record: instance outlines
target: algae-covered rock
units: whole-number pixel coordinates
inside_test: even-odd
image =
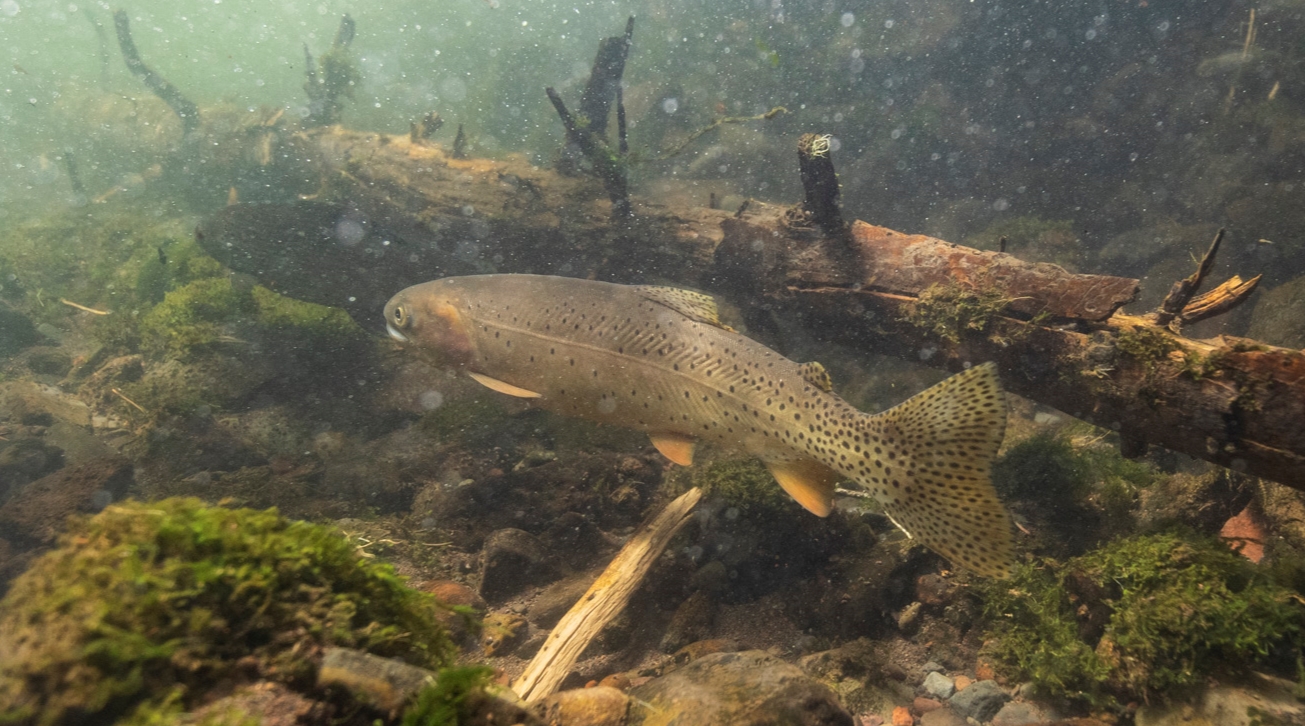
[[[1145,699],[1171,688],[1199,683],[1215,669],[1260,664],[1294,669],[1305,631],[1305,608],[1294,593],[1269,581],[1268,572],[1241,558],[1216,539],[1178,531],[1123,539],[1062,564],[1049,559],[1019,567],[1012,580],[988,585],[986,609],[996,639],[988,646],[990,653],[1046,694],[1083,700],[1100,706]]]
[[[183,707],[200,702],[215,683],[253,673],[299,688],[309,683],[323,648],[331,645],[355,648],[432,669],[449,664],[455,651],[435,618],[441,607],[427,595],[408,588],[390,566],[360,558],[354,545],[331,528],[284,519],[275,512],[209,507],[194,499],[172,499],[155,502],[117,504],[73,527],[61,542],[15,581],[0,607],[0,703],[17,720],[45,725],[93,716],[107,722],[133,709],[162,704],[181,689]]]

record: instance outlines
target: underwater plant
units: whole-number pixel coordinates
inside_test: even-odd
[[[1218,667],[1295,664],[1305,640],[1305,607],[1291,591],[1273,583],[1266,572],[1230,551],[1221,541],[1186,531],[1176,530],[1157,534],[1124,538],[1064,563],[1046,559],[1019,566],[1012,580],[986,584],[985,610],[994,638],[986,647],[988,654],[1049,695],[1082,701],[1095,707],[1117,707],[1123,702],[1148,700],[1168,689],[1198,683]]]
[[[148,503],[124,502],[75,524],[53,549],[15,580],[0,610],[0,722],[48,725],[91,716],[102,722],[164,712],[193,704],[211,684],[251,673],[296,687],[310,685],[321,650],[327,646],[352,647],[431,669],[450,665],[456,650],[437,618],[445,607],[428,595],[407,587],[391,566],[360,557],[354,544],[330,527],[286,519],[276,512],[208,506],[196,499],[177,498]]]

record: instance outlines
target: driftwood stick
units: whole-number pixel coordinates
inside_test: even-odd
[[[1185,323],[1193,323],[1225,313],[1243,303],[1258,286],[1263,275],[1258,275],[1247,281],[1243,281],[1239,276],[1235,275],[1214,289],[1195,298],[1184,306],[1180,315],[1180,320]]]
[[[124,10],[116,10],[114,14],[115,28],[120,48],[129,71],[141,79],[144,84],[176,113],[183,125],[184,133],[188,135],[199,127],[200,121],[199,108],[188,99],[171,83],[143,63],[131,34],[129,17]]]
[[[1198,265],[1198,269],[1191,275],[1175,283],[1154,316],[1155,324],[1163,326],[1167,326],[1181,314],[1184,308],[1198,290],[1201,284],[1208,275],[1213,266],[1214,260],[1226,230],[1220,228],[1209,248]]]
[[[620,613],[639,586],[647,572],[674,536],[688,521],[702,494],[701,489],[693,488],[673,501],[649,524],[641,528],[627,543],[579,601],[559,621],[544,644],[512,687],[526,702],[536,702],[554,692],[568,674],[583,651],[604,626]]]

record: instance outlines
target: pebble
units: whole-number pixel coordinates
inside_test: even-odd
[[[931,695],[941,700],[949,698],[957,691],[956,686],[951,679],[941,673],[936,671],[931,671],[925,678],[923,684],[924,690]]]
[[[943,666],[933,661],[929,661],[922,666],[922,670],[926,673],[946,670]]]
[[[969,726],[966,720],[949,709],[945,708],[926,713],[921,717],[919,726]]]
[[[989,720],[1000,711],[1008,697],[1004,690],[993,680],[984,680],[976,683],[956,693],[949,701],[950,706],[960,715],[973,718],[981,722]]]
[[[956,691],[960,691],[964,690],[974,683],[974,679],[964,675],[961,675],[956,677],[953,681]]]
[[[908,708],[901,706],[897,706],[892,710],[891,722],[893,726],[913,726],[915,721]]]
[[[939,701],[934,699],[921,697],[916,697],[913,702],[913,709],[918,714],[923,714],[940,709],[944,705]]]

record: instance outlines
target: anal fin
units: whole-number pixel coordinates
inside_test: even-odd
[[[472,372],[467,373],[473,380],[497,392],[512,396],[524,398],[540,398],[542,394],[522,388],[513,385],[485,375]]]
[[[684,466],[691,466],[693,462],[693,456],[696,443],[695,439],[677,434],[666,433],[650,434],[651,441],[661,454],[675,463]]]
[[[800,459],[789,461],[766,461],[766,466],[783,489],[796,501],[807,510],[820,517],[828,516],[832,511],[835,486],[838,482],[845,478],[825,465],[811,459]]]

